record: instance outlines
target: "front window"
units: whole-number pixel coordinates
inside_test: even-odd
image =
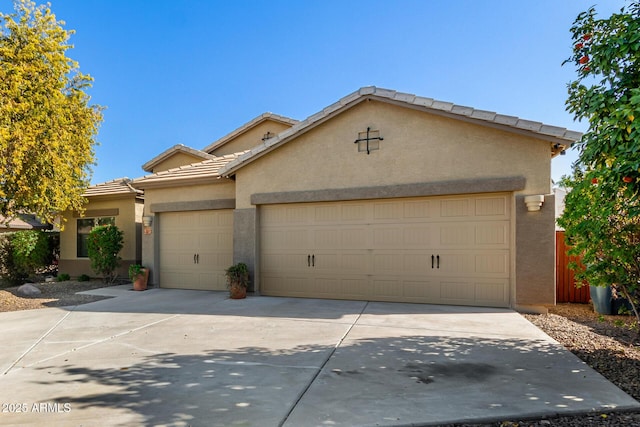
[[[115,217],[100,217],[96,218],[83,218],[77,220],[77,258],[88,258],[88,247],[87,243],[89,234],[94,227],[105,225],[115,225]]]

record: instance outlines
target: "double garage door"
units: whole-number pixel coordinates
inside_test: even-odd
[[[225,269],[233,263],[233,209],[181,212],[169,212],[160,214],[160,286],[167,288],[195,289],[208,290],[226,290]]]
[[[511,194],[489,194],[473,196],[391,199],[367,201],[265,205],[260,207],[261,293],[265,295],[469,305],[509,307],[510,259],[510,216]]]

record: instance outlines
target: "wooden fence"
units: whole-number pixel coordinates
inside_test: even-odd
[[[568,268],[568,263],[578,258],[566,255],[568,249],[565,243],[565,235],[564,231],[556,231],[556,303],[563,303],[569,302],[576,303],[588,303],[590,300],[589,286],[582,286],[577,289],[575,285],[574,272]]]

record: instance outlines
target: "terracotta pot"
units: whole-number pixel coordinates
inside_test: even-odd
[[[230,298],[233,299],[242,299],[246,298],[246,287],[239,285],[235,284],[231,284],[230,287]]]
[[[143,291],[147,289],[148,278],[149,274],[149,269],[146,268],[142,269],[143,273],[143,274],[139,275],[133,283],[133,287],[135,291]]]

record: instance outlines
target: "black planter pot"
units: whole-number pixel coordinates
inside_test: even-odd
[[[590,286],[590,293],[594,308],[597,313],[607,315],[612,315],[612,291],[610,286],[603,287],[599,286]]]

